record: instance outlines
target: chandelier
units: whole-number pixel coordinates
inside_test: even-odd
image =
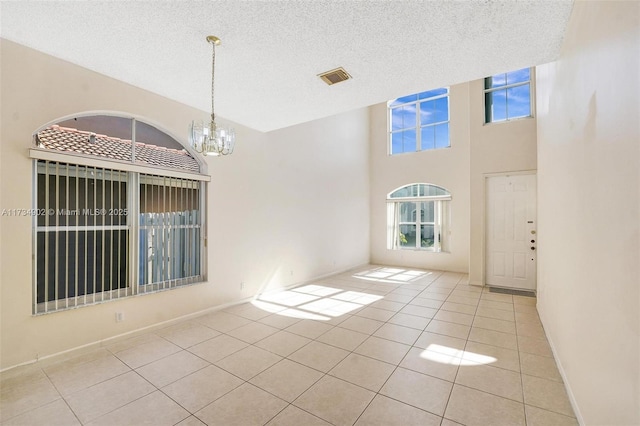
[[[212,46],[212,67],[211,90],[211,116],[210,121],[194,120],[191,124],[189,137],[190,143],[194,150],[204,155],[210,155],[215,156],[232,154],[235,143],[235,129],[226,127],[215,124],[214,98],[215,54],[215,48],[222,42],[217,36],[208,36],[207,40]]]

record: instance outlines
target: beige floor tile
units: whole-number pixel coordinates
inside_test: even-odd
[[[58,364],[45,370],[52,382],[63,396],[67,396],[76,392],[130,371],[130,368],[115,356],[105,351],[105,355],[84,363],[73,363],[68,367],[69,363]]]
[[[476,312],[476,316],[481,317],[492,318],[506,321],[510,321],[515,322],[514,312],[501,309],[490,308],[482,306],[479,306]]]
[[[432,320],[429,324],[425,329],[425,331],[449,336],[462,339],[466,339],[469,334],[470,326],[435,320]]]
[[[280,361],[283,358],[278,355],[254,346],[249,346],[213,364],[245,380],[249,380],[261,372]]]
[[[452,382],[454,381],[458,368],[460,351],[455,350],[448,354],[443,351],[437,352],[414,347],[407,354],[400,364],[400,367]]]
[[[449,382],[402,368],[398,368],[394,372],[379,393],[381,394],[440,416],[444,413],[445,409],[453,384]]]
[[[219,336],[189,348],[188,351],[212,363],[216,362],[248,346],[248,344],[232,337],[225,335],[221,335]]]
[[[176,426],[206,426],[203,422],[193,415],[191,415],[184,420],[176,424]]]
[[[294,405],[335,425],[352,425],[368,405],[375,395],[375,393],[339,379],[329,376],[324,376],[321,380],[314,385],[297,399],[294,403]]]
[[[156,426],[171,426],[189,417],[190,414],[183,408],[160,391],[156,391],[125,406],[115,410],[89,423],[90,426],[111,426],[115,425],[122,426],[135,426],[144,424],[148,424]]]
[[[385,296],[385,300],[397,302],[405,304],[410,302],[414,298],[411,296],[395,294],[389,294]]]
[[[514,295],[513,298],[514,304],[518,304],[532,306],[536,306],[537,302],[537,298],[533,297],[522,296]]]
[[[435,333],[424,331],[414,344],[415,347],[443,352],[450,354],[452,350],[463,351],[465,347],[466,340]]]
[[[329,325],[319,321],[309,320],[303,320],[286,328],[286,331],[312,339],[315,339],[326,332],[333,328],[333,325]]]
[[[465,425],[472,426],[510,426],[525,425],[525,420],[524,405],[521,403],[455,384],[444,417]]]
[[[481,317],[483,316],[476,316],[473,322],[473,327],[482,328],[501,332],[506,333],[516,334],[516,328],[514,322],[491,318]]]
[[[433,319],[435,320],[442,321],[469,326],[473,323],[474,317],[475,316],[471,315],[455,312],[444,310],[439,310]]]
[[[520,323],[516,322],[516,328],[518,336],[532,337],[540,339],[547,339],[542,325],[538,324],[524,323]]]
[[[131,368],[134,369],[150,363],[180,351],[182,348],[164,339],[160,338],[159,339],[144,343],[128,349],[115,353],[114,355]]]
[[[436,300],[428,298],[417,297],[413,299],[408,303],[411,305],[419,306],[434,309],[440,309],[442,306],[444,302],[440,300]]]
[[[476,311],[476,307],[471,305],[451,302],[446,302],[442,304],[440,309],[442,310],[460,313],[470,315],[475,315]]]
[[[374,336],[401,343],[409,345],[412,345],[420,335],[421,331],[417,329],[406,327],[400,325],[392,324],[388,323],[384,325],[374,333]]]
[[[430,319],[434,317],[437,313],[437,309],[416,305],[410,303],[402,309],[401,308],[400,313],[408,314]]]
[[[253,322],[251,323],[233,330],[226,334],[250,344],[254,343],[279,331],[279,329],[257,322]]]
[[[460,296],[454,295],[450,295],[445,301],[462,304],[466,304],[474,307],[478,306],[479,300],[479,298]]]
[[[479,309],[480,307],[484,308],[495,309],[505,310],[510,312],[514,312],[514,305],[511,303],[507,303],[487,300],[481,299],[478,305]]]
[[[375,337],[372,336],[362,343],[354,352],[363,355],[383,361],[391,364],[398,365],[410,348],[410,346]]]
[[[50,403],[60,398],[59,394],[46,376],[34,380],[30,380],[23,383],[15,382],[9,387],[2,386],[0,390],[0,420],[8,419],[33,409]]]
[[[503,348],[476,342],[468,341],[462,358],[473,362],[477,362],[485,357],[490,357],[496,360],[488,364],[489,365],[517,372],[520,372],[520,357],[518,351]]]
[[[33,364],[25,365],[0,372],[0,389],[5,391],[10,388],[16,386],[24,386],[31,382],[33,382],[48,378],[43,369],[44,368],[48,371],[49,366],[43,367],[40,363],[35,363]],[[104,354],[113,356],[112,354],[106,350],[102,350]],[[63,369],[69,368],[66,365]],[[59,360],[56,364],[60,362]]]
[[[290,405],[282,411],[273,419],[265,426],[331,426],[331,424],[315,416],[292,405]]]
[[[357,316],[385,322],[389,320],[395,313],[395,312],[384,309],[380,309],[372,307],[367,307],[354,314]]]
[[[386,296],[385,299],[375,302],[369,306],[376,308],[388,310],[390,311],[397,312],[401,309],[406,305],[406,303],[394,302],[395,301],[386,300]]]
[[[281,356],[286,357],[310,342],[310,339],[285,331],[279,331],[254,344],[261,348]]]
[[[518,304],[514,304],[514,308],[515,312],[520,313],[526,313],[534,315],[537,315],[538,313],[536,306],[532,305]]]
[[[300,321],[300,318],[290,317],[276,313],[260,319],[258,322],[280,329],[284,329]]]
[[[480,328],[472,327],[471,331],[469,335],[469,340],[490,345],[501,347],[508,349],[517,350],[517,342],[516,335],[508,333],[504,333],[492,330]]]
[[[82,423],[86,423],[125,405],[133,401],[153,392],[155,388],[135,372],[129,372],[76,393],[66,398],[66,401]]]
[[[332,369],[329,374],[346,381],[363,387],[377,393],[396,367],[393,365],[364,356],[352,353]]]
[[[187,321],[162,329],[157,332],[158,335],[163,337],[167,340],[183,348],[187,348],[210,339],[219,335],[219,332],[194,321]]]
[[[355,424],[357,426],[439,426],[441,418],[430,413],[381,395],[377,395]]]
[[[371,334],[373,333],[384,324],[384,322],[362,317],[358,316],[352,316],[344,321],[338,326],[351,330],[356,331],[367,334]]]
[[[531,376],[523,374],[522,376],[525,404],[573,417],[574,413],[567,396],[564,384],[559,382]]]
[[[287,357],[294,361],[298,362],[307,366],[323,372],[327,372],[345,358],[349,353],[348,351],[319,342],[313,341]]]
[[[271,304],[270,306],[270,310],[266,310],[261,308],[257,306],[251,305],[245,309],[243,309],[233,312],[234,314],[250,320],[255,321],[270,315],[274,313],[273,310],[281,311],[287,308]]]
[[[211,364],[187,351],[182,351],[162,359],[146,365],[137,369],[136,372],[142,376],[158,388],[163,387]]]
[[[542,356],[553,357],[553,354],[550,346],[546,339],[537,338],[524,336],[518,336],[517,338],[519,351],[522,352],[529,353]]]
[[[538,325],[542,325],[539,316],[536,314],[527,313],[515,312],[515,316],[516,322],[524,324],[526,323]]]
[[[451,420],[445,418],[444,417],[440,426],[465,426],[460,423],[455,422]]]
[[[488,292],[484,292],[481,297],[484,300],[501,302],[506,303],[513,303],[513,296],[508,294],[494,293]]]
[[[396,294],[409,296],[413,296],[413,297],[417,296],[420,292],[419,290],[408,289],[404,288],[399,288],[395,290],[390,294]]]
[[[367,339],[369,335],[355,331],[346,329],[345,328],[335,327],[318,338],[317,341],[321,342],[347,350],[351,351],[361,344],[365,340]]]
[[[164,339],[153,333],[143,333],[135,336],[118,338],[112,341],[110,341],[106,344],[105,348],[112,353],[115,353],[130,349],[143,344],[147,344],[152,342],[163,341]]]
[[[525,409],[527,426],[547,426],[551,425],[556,426],[579,426],[576,418],[563,415],[552,412],[528,405],[525,405]]]
[[[430,318],[423,317],[402,313],[397,313],[387,322],[389,323],[411,328],[421,331],[426,327],[431,320]]]
[[[217,331],[225,333],[250,323],[252,322],[245,318],[225,312],[215,312],[210,314],[205,315],[195,318],[194,321],[198,322]]]
[[[266,423],[274,417],[288,405],[285,401],[270,394],[248,383],[245,383],[239,387],[197,412],[196,415],[198,417],[208,425],[240,426],[257,425],[262,425]]]
[[[251,379],[250,383],[276,396],[289,402],[292,402],[300,395],[321,378],[324,375],[318,371],[292,361],[284,359]]]
[[[7,421],[2,422],[2,426],[24,426],[33,425],[62,426],[80,425],[80,423],[72,411],[62,399],[58,399],[50,403],[30,410]]]
[[[456,288],[451,292],[450,296],[460,297],[464,297],[475,300],[477,302],[480,298],[482,293],[473,291],[469,291],[465,289],[460,289]]]
[[[562,382],[562,378],[559,372],[555,361],[553,358],[526,353],[521,353],[520,358],[522,373],[527,375],[539,377],[556,381]]]
[[[523,402],[523,394],[520,373],[487,365],[469,365],[465,364],[460,366],[455,382],[462,385],[516,401]]]
[[[422,299],[428,299],[444,303],[449,295],[450,291],[446,290],[444,291],[440,290],[428,289],[419,294],[415,300],[419,298]]]
[[[194,413],[234,389],[241,385],[243,381],[237,377],[215,366],[209,366],[177,381],[163,388],[162,391],[192,413]]]

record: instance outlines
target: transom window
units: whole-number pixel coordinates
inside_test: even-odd
[[[35,134],[37,148],[30,150],[34,163],[34,282],[33,291],[34,313],[50,312],[144,293],[168,289],[204,280],[203,255],[203,228],[205,183],[209,177],[199,173],[199,163],[174,139],[152,126],[133,119],[107,116],[93,116],[80,118],[47,127]],[[101,134],[81,129],[98,129]]]
[[[449,88],[440,88],[399,98],[388,103],[389,119],[389,151],[391,155],[441,148],[450,147],[449,128]]]
[[[388,218],[387,248],[392,250],[403,249],[425,250],[437,252],[448,251],[448,240],[450,217],[450,206],[451,194],[445,189],[435,185],[419,183],[404,186],[393,191],[387,196]]]
[[[515,71],[498,74],[485,78],[484,92],[485,96],[485,123],[489,123],[512,120],[518,118],[531,117],[531,68],[525,68]]]

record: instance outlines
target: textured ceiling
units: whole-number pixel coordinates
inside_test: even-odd
[[[557,58],[573,1],[348,1],[95,1],[1,1],[1,37],[8,39],[205,111],[210,111],[210,46],[204,39],[210,34],[220,36],[223,44],[216,50],[216,115],[261,131],[268,131],[370,105],[415,92],[480,78],[488,75],[552,61]],[[342,65],[354,79],[328,87],[316,75]]]

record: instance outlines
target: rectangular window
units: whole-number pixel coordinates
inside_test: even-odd
[[[531,109],[531,68],[525,68],[520,70],[499,74],[485,78],[484,92],[485,98],[485,123],[490,123],[503,121],[532,116]]]
[[[389,116],[389,142],[391,155],[409,152],[413,152],[450,147],[449,128],[449,88],[441,88],[399,98],[389,102],[388,106]]]
[[[201,281],[201,255],[202,235],[201,182],[189,179],[157,176],[111,169],[40,160],[36,162],[34,235],[34,313],[47,312],[100,302],[140,293],[171,288],[184,284]]]

